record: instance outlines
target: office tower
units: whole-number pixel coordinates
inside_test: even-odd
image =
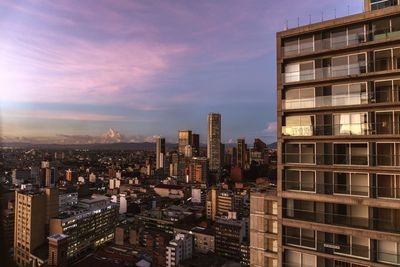
[[[192,144],[191,144],[193,156],[195,157],[199,157],[200,155],[200,135],[198,134],[192,133]]]
[[[209,160],[209,165],[210,171],[219,173],[221,166],[221,150],[220,152],[221,146],[221,115],[218,113],[208,113],[208,131],[207,152],[207,156]]]
[[[276,188],[272,190],[265,190],[258,192],[252,192],[250,196],[250,267],[260,267],[264,266],[273,267],[283,266],[278,264],[278,198],[276,192]]]
[[[244,168],[246,163],[246,153],[247,151],[246,147],[245,138],[242,137],[237,140],[237,164],[235,164],[239,167]]]
[[[67,256],[69,260],[72,260],[85,255],[84,253],[89,251],[91,249],[95,249],[104,244],[114,239],[114,232],[117,222],[119,205],[112,204],[107,196],[96,195],[88,199],[81,199],[79,202],[77,207],[63,212],[51,219],[49,228],[51,235],[59,234],[68,236],[68,251]]]
[[[246,222],[243,220],[238,220],[234,218],[224,219],[218,218],[215,224],[215,252],[220,255],[229,259],[239,262],[242,260],[241,246],[244,242],[246,237]]]
[[[186,234],[178,233],[173,240],[170,241],[168,246],[166,248],[166,266],[169,267],[175,266],[179,266],[181,262],[192,257],[193,253],[193,236],[189,234]]]
[[[164,168],[165,160],[164,161],[165,155],[165,138],[159,137],[157,137],[156,140],[156,170],[162,168]]]
[[[228,217],[229,212],[233,212],[235,210],[234,203],[234,194],[232,191],[228,190],[222,190],[224,191],[220,191],[217,195],[217,216],[220,217]]]
[[[217,190],[215,187],[211,187],[207,193],[206,207],[206,211],[207,219],[212,220],[210,221],[215,221],[216,216],[217,212]]]
[[[188,173],[190,182],[201,183],[205,183],[207,182],[208,168],[208,159],[206,158],[195,158],[197,157],[190,159],[189,167],[189,171]]]
[[[180,130],[178,134],[178,152],[181,154],[185,154],[185,150],[187,146],[191,146],[192,144],[192,131],[188,130]]]
[[[400,196],[399,156],[400,150],[400,114],[399,110],[400,90],[400,50],[399,46],[400,26],[400,8],[398,1],[385,0],[365,2],[367,12],[292,29],[277,34],[278,95],[278,172],[279,220],[283,222],[279,232],[278,257],[283,266],[382,266],[400,264],[400,203],[397,202]]]
[[[45,259],[41,259],[36,253],[36,250],[46,242],[46,230],[51,218],[57,215],[58,211],[58,190],[54,188],[45,188],[44,190],[36,191],[15,191],[15,215],[14,238],[14,260],[18,266],[28,266],[33,262],[44,262]]]

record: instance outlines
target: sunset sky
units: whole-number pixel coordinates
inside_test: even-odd
[[[362,12],[362,0],[211,0],[207,1],[191,0],[48,0],[0,0],[0,108],[1,134],[6,140],[18,137],[34,138],[61,135],[100,135],[112,127],[127,136],[140,136],[144,138],[159,135],[167,136],[168,141],[176,141],[177,129],[190,129],[201,134],[204,143],[206,135],[207,112],[218,112],[222,114],[223,127],[222,132],[224,143],[242,136],[247,138],[262,137],[268,142],[274,141],[276,126],[276,108],[275,33],[284,29],[286,19],[291,27],[297,26],[297,17],[303,23],[308,22],[310,14],[313,22],[320,20],[323,12],[325,18],[333,18],[335,8],[338,16],[345,16],[349,9],[350,14]]]

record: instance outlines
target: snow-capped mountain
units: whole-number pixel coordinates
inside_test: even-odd
[[[120,143],[124,141],[124,137],[117,131],[115,129],[109,128],[107,132],[102,136],[102,139],[100,143]]]

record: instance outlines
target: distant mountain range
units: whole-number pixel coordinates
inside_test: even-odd
[[[41,137],[32,138],[20,137],[16,138],[4,137],[0,138],[0,147],[26,148],[51,149],[79,149],[102,150],[146,150],[148,151],[155,150],[155,136],[145,137],[147,136],[132,136],[128,137],[123,135],[114,129],[109,128],[107,132],[99,136],[81,135],[58,135],[49,138]],[[177,148],[177,143],[166,143],[166,149],[173,149]],[[276,143],[268,144],[268,148],[272,149],[276,149]],[[226,147],[233,147],[237,145],[235,143],[226,144]],[[201,147],[206,147],[206,144],[201,144]]]

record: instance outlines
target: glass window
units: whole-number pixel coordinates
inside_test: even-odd
[[[302,81],[313,80],[314,78],[314,62],[307,62],[305,63],[301,63],[300,66],[300,80]]]
[[[309,35],[307,36],[302,36],[299,38],[300,46],[300,53],[310,52],[314,51],[314,37],[313,35]]]
[[[347,165],[368,165],[368,145],[364,143],[359,143],[361,144],[334,144],[334,164]]]
[[[335,135],[363,135],[367,134],[367,113],[349,113],[345,114],[335,114],[334,117],[334,131]]]
[[[286,189],[289,190],[300,190],[300,171],[296,170],[287,170],[285,171],[286,185]]]
[[[338,57],[332,58],[332,76],[334,77],[347,76],[348,74],[348,57],[346,56],[340,56],[342,57]]]
[[[371,10],[375,10],[384,8],[392,6],[397,5],[397,0],[371,0]]]
[[[400,176],[398,175],[384,174],[377,174],[376,177],[376,182],[377,186],[376,190],[377,194],[377,197],[388,198],[400,198]]]
[[[390,19],[381,19],[383,20],[379,20],[372,23],[372,30],[374,38],[374,40],[385,39],[387,38],[387,35],[390,31],[390,23],[391,25]]]
[[[331,32],[331,44],[332,48],[336,48],[346,46],[347,44],[347,29],[345,28],[341,29],[339,29]]]
[[[394,113],[392,112],[376,112],[376,133],[379,134],[392,134],[393,132],[393,119]]]
[[[315,162],[315,145],[313,144],[301,144],[301,163],[305,163],[314,164]]]
[[[379,240],[377,241],[378,251],[378,261],[388,263],[392,263],[396,264],[400,263],[400,244],[396,242],[383,240]]]
[[[391,32],[395,33],[400,31],[400,17],[398,16],[391,19]],[[399,37],[397,34],[396,37]]]
[[[285,82],[296,82],[300,81],[313,80],[314,78],[314,63],[312,60],[311,62],[307,62],[297,63],[287,64],[285,67],[285,73],[284,78],[285,76]]]
[[[380,71],[391,70],[392,68],[392,50],[390,49],[386,49],[388,50],[375,51],[374,56],[375,54],[375,71]]]
[[[393,98],[392,85],[392,81],[383,81],[379,82],[375,82],[375,99],[374,99],[376,103],[382,103],[391,102]]]
[[[365,32],[364,25],[357,25],[348,28],[348,45],[353,45],[365,42]]]
[[[304,88],[302,89],[291,89],[286,91],[285,94],[285,109],[290,109],[309,108],[314,107],[314,88]]]
[[[299,41],[297,37],[293,38],[289,38],[284,40],[284,55],[286,56],[295,55],[299,53]]]
[[[360,54],[356,55],[353,55],[349,56],[349,74],[352,75],[357,75],[362,73],[366,73],[366,55],[364,54]]]
[[[286,162],[289,163],[300,163],[300,148],[299,144],[290,144],[290,143],[285,145],[286,151]]]
[[[396,69],[400,69],[400,48],[397,48],[393,49],[393,68]]]
[[[286,125],[283,129],[283,134],[291,136],[312,136],[313,134],[314,122],[314,116],[312,115],[305,115],[303,116],[289,116],[285,118],[285,125]]]

